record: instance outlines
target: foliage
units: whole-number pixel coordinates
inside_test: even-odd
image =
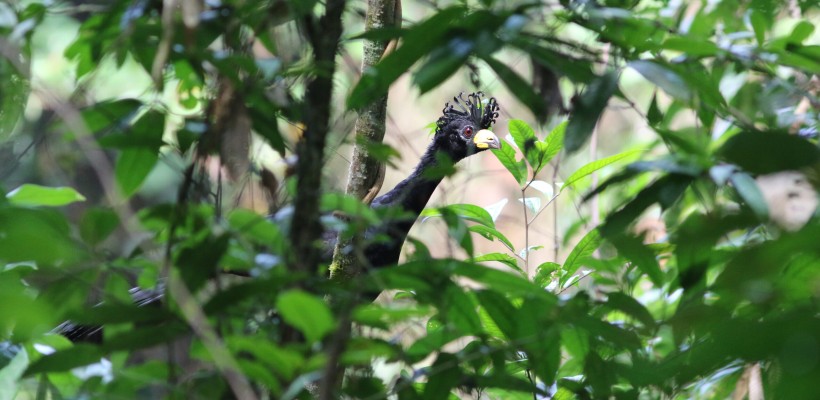
[[[306,88],[328,69],[313,63],[314,45],[299,40],[301,34],[321,32],[325,2],[307,1],[182,2],[176,10],[151,1],[0,3],[2,93],[0,123],[3,156],[5,197],[0,198],[0,374],[0,397],[167,397],[206,398],[254,396],[287,399],[341,394],[353,398],[446,398],[454,396],[500,398],[724,398],[758,384],[772,398],[810,398],[820,377],[820,290],[820,223],[816,212],[820,151],[816,140],[820,50],[811,17],[818,12],[815,2],[743,1],[687,2],[611,1],[510,2],[493,0],[425,3],[425,14],[404,27],[358,32],[361,4],[349,2],[345,18],[344,43],[358,45],[361,39],[399,39],[401,44],[334,100],[353,111],[378,99],[407,71],[422,94],[465,71],[479,87],[488,76],[504,85],[537,121],[550,113],[550,96],[506,62],[510,55],[525,57],[561,77],[561,86],[576,89],[567,119],[548,128],[530,124],[514,113],[508,124],[510,138],[492,153],[519,186],[526,241],[518,247],[495,222],[505,200],[492,209],[466,203],[429,208],[422,217],[442,219],[465,258],[433,258],[424,242],[411,238],[407,259],[399,265],[369,272],[346,283],[329,282],[325,272],[289,268],[300,257],[288,235],[292,210],[276,197],[294,191],[294,177],[267,178],[271,168],[248,162],[249,180],[270,191],[275,217],[225,203],[221,176],[208,176],[209,154],[231,159],[229,146],[243,129],[283,156],[294,147],[288,124],[320,125]],[[35,33],[46,30],[57,12],[81,23],[63,57],[72,60],[75,72],[70,95],[61,94],[37,75]],[[560,169],[589,142],[610,110],[635,110],[653,135],[618,147],[617,154],[589,161],[561,179]],[[319,202],[326,228],[353,237],[398,210],[371,210],[352,198],[325,192]],[[131,71],[148,82],[143,91],[104,98],[89,94],[112,69]],[[566,209],[564,243],[530,243],[527,234],[546,209],[556,213],[561,202]],[[102,344],[73,344],[51,331],[66,319],[78,324],[106,326]],[[140,307],[128,291],[133,285],[164,294],[163,305]],[[474,240],[500,242],[509,251],[476,255]],[[652,239],[638,229],[644,221],[661,219],[665,233]],[[554,261],[531,267],[531,252],[554,249]],[[171,347],[191,357],[148,357],[145,350]],[[383,290],[396,291],[394,302],[373,304],[366,294]],[[798,188],[779,194],[765,184],[778,176]],[[76,166],[76,176],[64,177],[47,169]],[[24,98],[41,107],[39,120],[26,111]],[[396,333],[420,324],[423,332],[416,337]],[[586,204],[606,204],[599,215],[581,209]],[[761,382],[748,377],[755,364],[763,369]],[[344,380],[322,379],[342,367]],[[53,148],[72,156],[51,161]]]

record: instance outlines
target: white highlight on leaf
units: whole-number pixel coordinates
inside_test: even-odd
[[[490,215],[493,222],[495,222],[508,202],[508,198],[504,198],[504,199],[492,204],[485,207],[484,208]]]
[[[555,191],[553,187],[550,183],[540,180],[535,180],[530,183],[530,187],[542,193],[549,198],[553,196]]]
[[[541,199],[537,197],[527,197],[525,198],[519,198],[518,200],[525,204],[525,205],[532,213],[536,213],[540,210],[541,206]]]
[[[511,134],[507,134],[505,137],[505,140],[512,146],[517,149],[518,147],[514,139]]]

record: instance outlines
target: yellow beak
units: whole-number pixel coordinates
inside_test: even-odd
[[[491,131],[486,129],[482,129],[475,135],[473,141],[477,148],[482,149],[500,149],[500,143],[498,137]]]

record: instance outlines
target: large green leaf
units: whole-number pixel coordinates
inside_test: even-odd
[[[336,324],[328,306],[320,299],[306,292],[295,289],[281,293],[277,299],[276,306],[283,319],[289,324],[300,330],[306,337],[309,342],[313,343],[321,339],[333,330]]]
[[[718,152],[718,155],[727,161],[741,167],[746,171],[756,174],[763,174],[786,170],[795,170],[815,164],[820,162],[820,149],[806,140],[797,136],[783,133],[743,132],[730,137]]]
[[[115,168],[115,177],[120,189],[125,196],[131,196],[137,191],[156,164],[158,160],[158,153],[154,150],[140,148],[124,150],[118,159]]]

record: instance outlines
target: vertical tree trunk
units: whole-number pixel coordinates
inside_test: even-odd
[[[303,116],[306,127],[302,140],[296,146],[297,161],[296,170],[297,180],[293,221],[300,221],[292,225],[290,236],[294,256],[289,262],[290,271],[299,273],[312,274],[316,272],[320,253],[316,246],[322,230],[319,220],[319,202],[321,191],[321,174],[324,163],[324,150],[329,127],[334,71],[339,39],[342,33],[342,16],[346,0],[327,0],[325,15],[317,21],[313,17],[307,16],[303,26],[312,45],[316,70],[315,78],[307,84]]]
[[[350,165],[346,190],[346,194],[362,199],[365,204],[369,204],[380,190],[384,175],[384,165],[371,157],[367,150],[367,143],[381,143],[385,133],[387,94],[360,110],[355,126],[356,140]],[[400,0],[368,0],[365,25],[366,31],[388,27],[400,22]],[[331,278],[345,280],[358,274],[361,268],[356,256],[356,252],[344,252],[343,249],[349,247],[352,242],[339,240],[334,250],[333,262],[330,268]],[[379,62],[389,44],[383,41],[365,40],[361,69],[362,73]]]

